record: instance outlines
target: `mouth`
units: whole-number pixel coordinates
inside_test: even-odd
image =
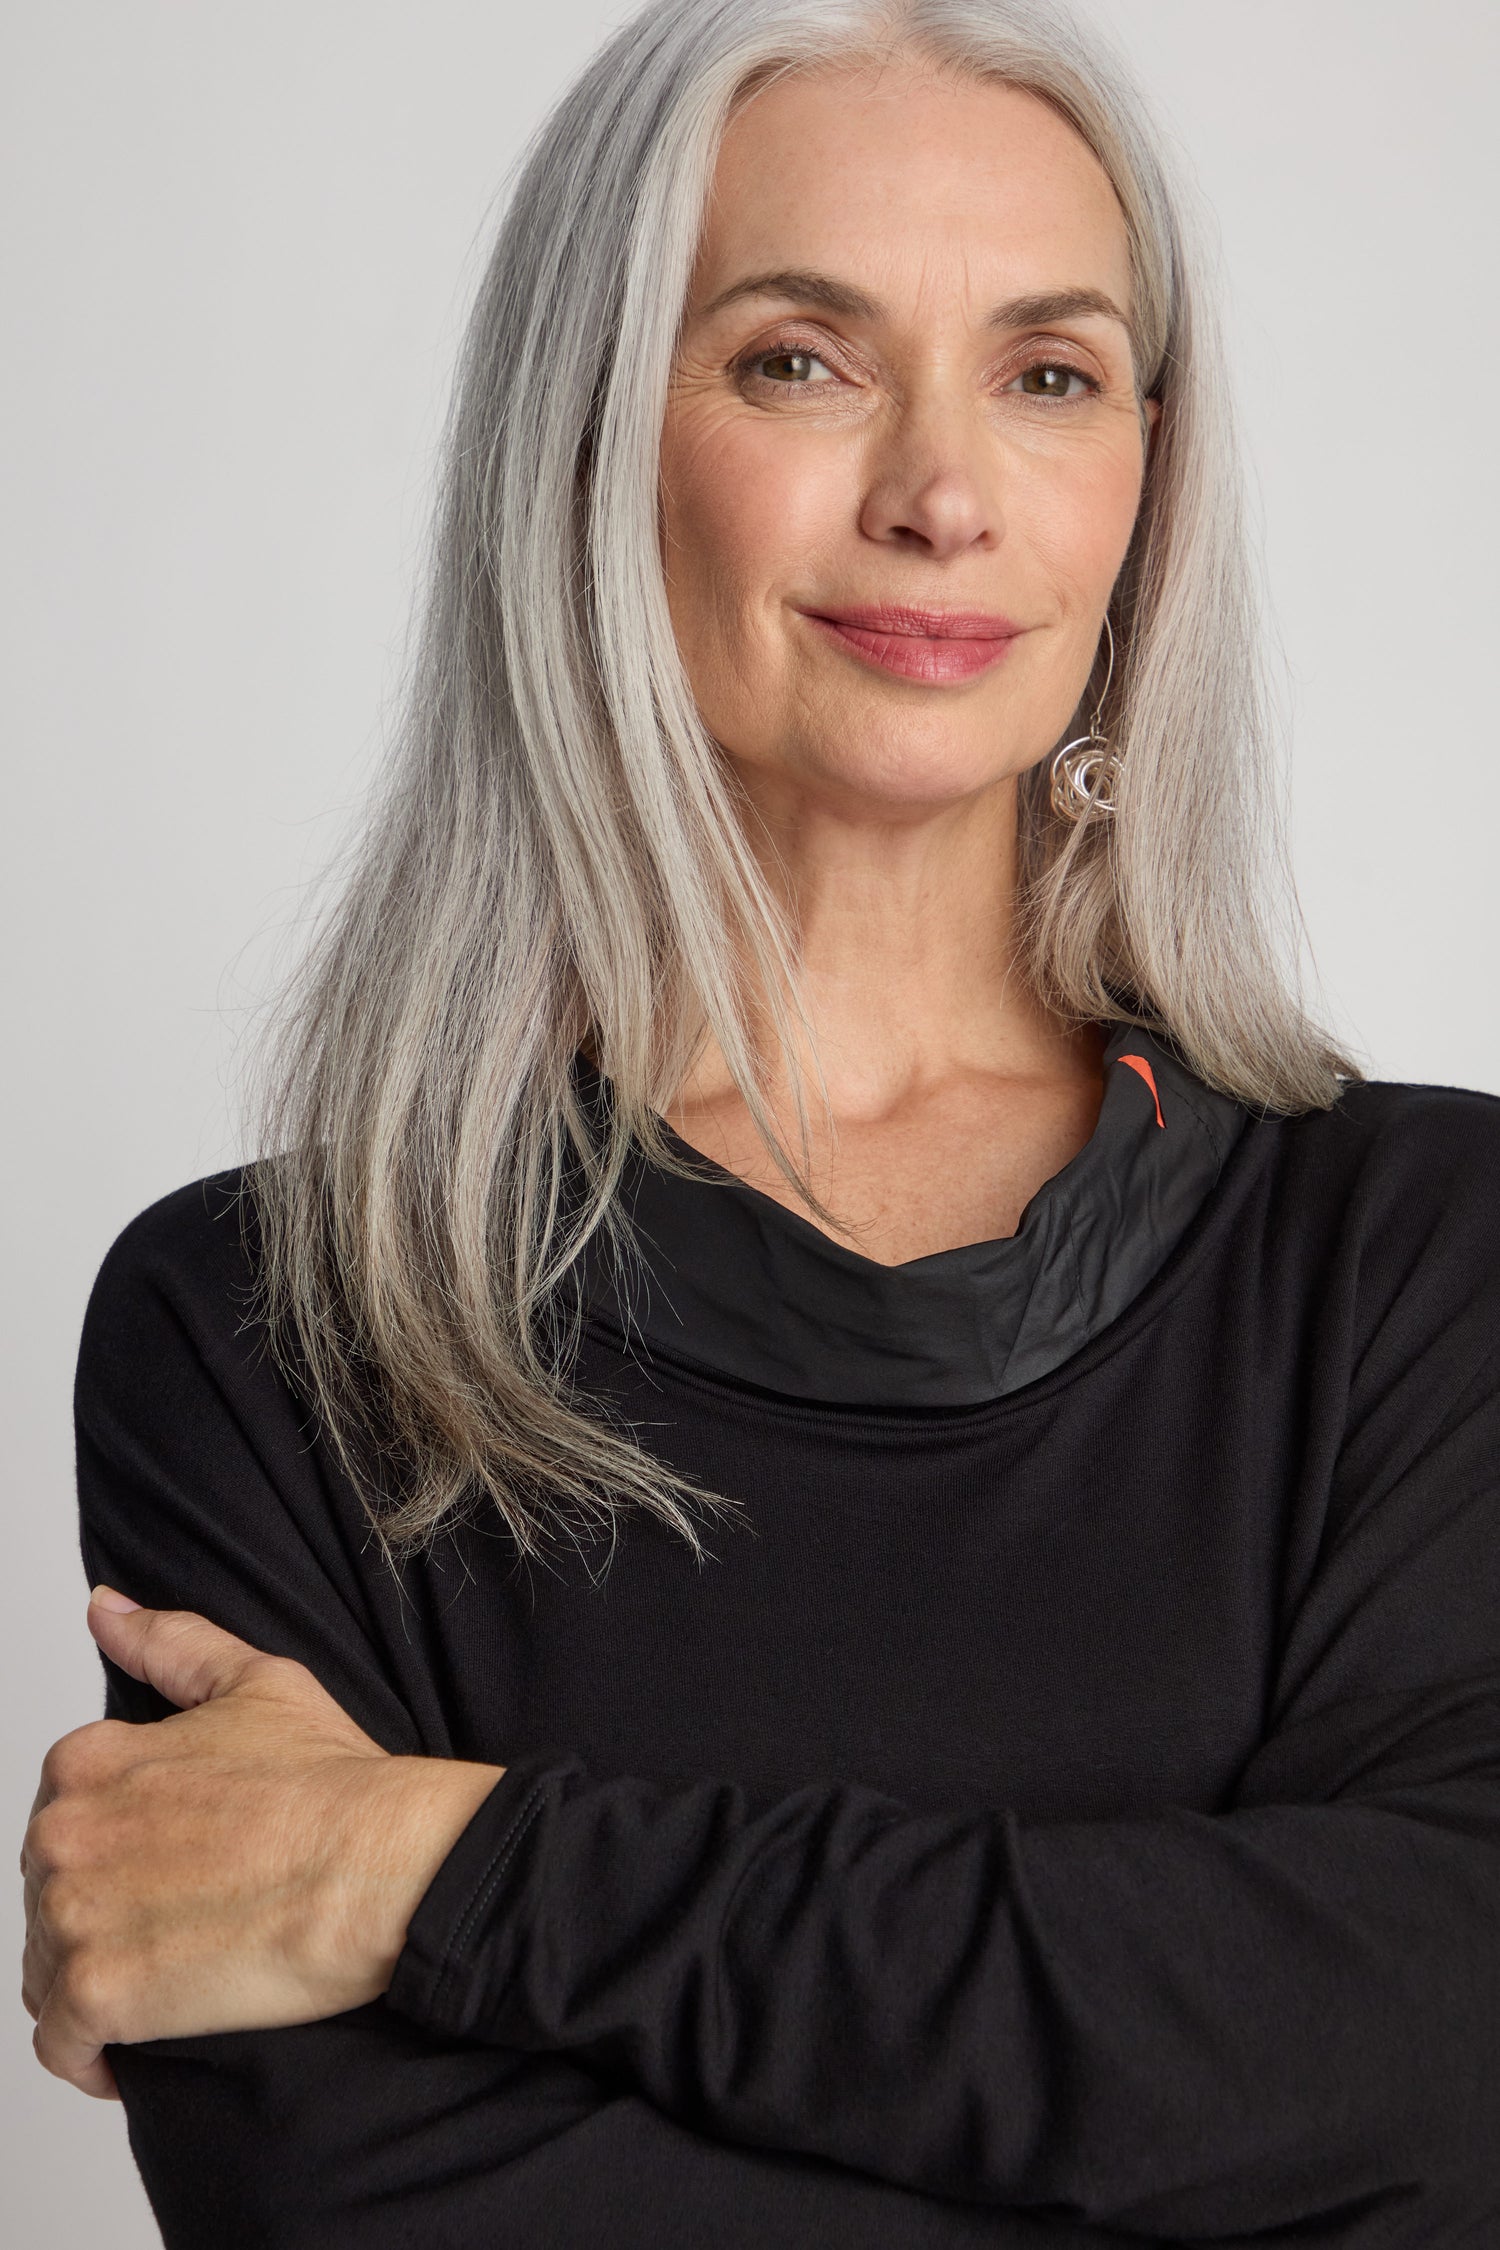
[[[888,673],[929,684],[967,681],[998,664],[1025,629],[993,613],[928,611],[893,604],[800,612],[819,633],[849,654]]]

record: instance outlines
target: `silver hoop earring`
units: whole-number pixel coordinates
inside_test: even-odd
[[[1106,678],[1095,705],[1089,732],[1063,745],[1054,756],[1051,767],[1051,805],[1059,816],[1075,822],[1091,811],[1110,817],[1114,816],[1113,789],[1121,765],[1119,754],[1102,731],[1102,711],[1112,680],[1115,661],[1115,643],[1107,612],[1103,621],[1109,645]]]

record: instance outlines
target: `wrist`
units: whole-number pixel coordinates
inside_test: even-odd
[[[506,1770],[501,1766],[451,1759],[392,1754],[377,1761],[361,1761],[351,1777],[349,1817],[342,1825],[342,1844],[330,1868],[325,1914],[319,1918],[328,1934],[327,1957],[345,2009],[365,2004],[387,1991],[413,1915],[446,1857]]]

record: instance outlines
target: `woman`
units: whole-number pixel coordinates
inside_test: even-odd
[[[118,2095],[167,2244],[852,2244],[1179,2241],[1476,2244],[1496,2238],[1500,1943],[1495,1101],[1364,1082],[1303,1014],[1277,968],[1257,757],[1262,733],[1213,332],[1173,200],[1134,97],[1059,15],[1018,1],[666,0],[614,37],[540,134],[506,221],[465,349],[412,723],[352,884],[309,967],[271,1077],[265,1159],[155,1205],[110,1250],[89,1305],[77,1389],[82,1542],[95,1602],[109,1716],[53,1746],[27,1836],[27,1992],[42,2062],[88,2092]]]

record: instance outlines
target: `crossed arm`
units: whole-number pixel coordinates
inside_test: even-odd
[[[1100,2203],[1089,2219],[1211,2238],[1399,2201],[1488,2145],[1500,2092],[1500,1862],[1481,1734],[1498,1747],[1492,1682],[1360,1715],[1380,1783],[1341,1803],[1276,1802],[1278,1742],[1236,1813],[1034,1825],[995,1815],[918,1816],[868,1788],[816,1786],[758,1806],[727,1782],[674,1787],[590,1774],[577,1759],[523,1756],[512,1769],[384,1752],[298,1663],[262,1654],[195,1614],[95,1606],[89,1621],[108,1660],[185,1709],[148,1727],[98,1721],[55,1746],[24,1852],[30,1913],[25,1976],[40,2060],[90,2093],[114,2090],[104,2045],[312,2023],[382,1998],[428,2031],[487,2046],[582,2057],[687,2126],[748,2146],[824,2157],[907,2188],[978,2203],[1079,2211],[1082,2178]],[[1315,1756],[1348,1759],[1327,1728]]]

